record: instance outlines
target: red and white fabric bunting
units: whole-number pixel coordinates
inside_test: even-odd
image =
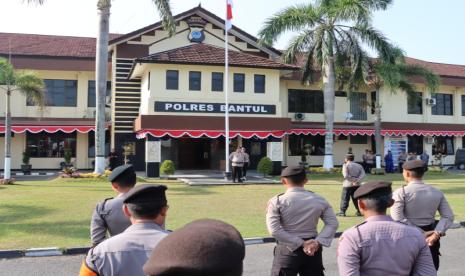
[[[137,138],[142,139],[146,138],[148,134],[149,135],[158,138],[166,136],[169,136],[173,138],[187,137],[194,138],[206,137],[211,138],[217,138],[221,137],[225,135],[225,130],[219,130],[218,131],[212,130],[142,130],[137,133]],[[247,139],[255,137],[262,139],[265,139],[269,137],[281,138],[286,135],[286,131],[282,131],[276,130],[278,131],[230,131],[230,137],[234,138],[239,136]]]
[[[229,31],[232,27],[232,22],[233,16],[232,12],[233,2],[232,0],[227,0],[226,13],[226,21],[225,23],[226,31]]]
[[[27,131],[33,133],[38,133],[44,131],[48,133],[55,133],[60,131],[66,133],[71,133],[75,131],[82,133],[87,133],[95,129],[95,126],[12,126],[12,132],[17,133],[23,133]],[[4,126],[0,126],[0,133],[5,133],[5,128]]]

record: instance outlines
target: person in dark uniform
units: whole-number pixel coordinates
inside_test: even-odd
[[[246,148],[244,147],[241,148],[241,152],[243,155],[244,161],[242,173],[242,180],[244,181],[248,180],[246,179],[247,175],[247,171],[249,166],[250,161],[250,157],[248,153],[246,152]]]
[[[109,236],[113,236],[122,232],[131,225],[129,218],[124,215],[122,207],[123,205],[124,195],[134,187],[136,183],[136,175],[132,165],[125,165],[117,167],[113,170],[109,177],[113,189],[118,195],[114,198],[108,198],[97,204],[92,215],[90,229],[91,242],[93,246],[95,246],[105,240]]]
[[[324,275],[324,270],[322,258],[322,246],[330,247],[333,238],[338,226],[338,222],[333,210],[329,203],[322,197],[312,192],[305,190],[304,186],[307,181],[305,169],[299,166],[290,166],[283,170],[281,176],[281,181],[286,188],[286,192],[269,199],[266,217],[266,222],[269,233],[278,241],[274,251],[274,257],[271,274],[273,276],[294,276],[298,274],[301,276],[317,276]],[[324,226],[318,234],[317,227],[320,219],[324,222]]]
[[[117,167],[121,165],[122,165],[121,157],[115,149],[112,149],[112,150],[109,155],[109,169],[112,171]]]

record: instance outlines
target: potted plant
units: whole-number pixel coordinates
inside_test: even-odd
[[[267,157],[263,157],[259,162],[257,167],[257,171],[260,173],[262,173],[265,178],[267,176],[265,175],[269,175],[272,173],[273,169],[273,164],[271,159]]]
[[[71,162],[72,156],[72,151],[68,148],[69,149],[65,149],[64,154],[64,167],[67,168],[71,167],[73,166]]]
[[[167,178],[175,173],[175,168],[174,163],[170,160],[166,160],[161,164],[160,169],[160,175],[164,175]]]
[[[26,175],[29,175],[31,172],[32,165],[28,162],[30,162],[30,154],[28,150],[26,149],[23,153],[23,160],[22,158],[23,165],[22,163],[21,168],[22,172]]]

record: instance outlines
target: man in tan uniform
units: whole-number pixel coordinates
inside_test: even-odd
[[[439,268],[439,259],[440,237],[445,235],[446,231],[453,222],[454,216],[453,212],[449,205],[447,200],[442,192],[438,189],[424,183],[422,179],[424,174],[427,170],[427,165],[421,160],[412,160],[404,163],[403,168],[403,175],[404,179],[408,184],[396,190],[392,196],[395,202],[391,209],[391,215],[394,220],[418,227],[424,231],[426,241],[430,248],[436,270]],[[435,216],[438,210],[440,215],[440,220],[436,223]]]
[[[346,157],[345,162],[342,168],[342,173],[344,178],[343,183],[343,188],[341,196],[340,212],[336,215],[346,217],[346,211],[349,206],[349,201],[351,197],[356,211],[356,215],[361,216],[357,201],[354,197],[354,193],[360,186],[361,182],[365,176],[365,171],[363,167],[359,164],[354,162],[354,154],[347,154]]]
[[[229,157],[232,167],[232,177],[233,183],[235,183],[237,178],[237,182],[242,183],[243,182],[242,177],[242,170],[244,163],[244,156],[241,151],[241,150],[240,146],[236,151],[231,153]]]
[[[269,233],[277,240],[274,257],[271,275],[274,276],[282,275],[291,276],[299,274],[301,276],[315,276],[324,275],[324,269],[322,259],[322,250],[321,246],[329,247],[333,239],[338,226],[338,222],[333,210],[329,203],[322,197],[312,192],[305,190],[304,186],[307,181],[305,169],[298,166],[291,166],[283,170],[281,176],[282,183],[286,188],[286,192],[276,196],[269,200],[266,217],[266,222]],[[317,226],[320,219],[325,223],[320,233],[317,230]]]

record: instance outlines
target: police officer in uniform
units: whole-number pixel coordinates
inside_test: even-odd
[[[132,225],[123,232],[104,241],[89,251],[81,267],[80,276],[94,276],[98,275],[103,276],[144,276],[143,266],[148,259],[155,246],[169,233],[163,229],[168,209],[167,200],[165,194],[167,187],[162,185],[155,185],[143,184],[134,188],[124,196],[123,205],[124,214],[129,217]]]
[[[354,162],[354,154],[347,154],[342,169],[342,173],[344,178],[343,183],[343,188],[341,196],[340,212],[336,215],[344,217],[346,216],[346,210],[348,209],[349,205],[350,198],[352,198],[352,201],[356,210],[356,216],[362,216],[358,208],[357,202],[354,197],[354,193],[360,186],[361,182],[365,176],[365,171],[363,167],[359,164]]]
[[[124,215],[122,205],[123,207],[123,200],[124,194],[131,190],[136,185],[136,175],[132,166],[130,165],[125,165],[117,167],[113,170],[109,177],[113,190],[119,194],[114,198],[108,198],[97,204],[92,216],[90,230],[92,246],[95,246],[103,241],[107,238],[107,231],[110,237],[122,232],[131,225],[129,218]]]
[[[338,222],[333,210],[329,203],[322,197],[312,192],[305,190],[304,186],[307,181],[305,169],[299,166],[290,166],[283,170],[281,176],[281,181],[286,188],[286,192],[276,196],[269,200],[266,217],[266,222],[269,233],[278,241],[274,251],[274,257],[271,275],[274,276],[282,275],[289,276],[297,275],[306,276],[324,275],[324,269],[322,259],[322,250],[321,246],[329,247],[333,239],[338,226]],[[324,222],[324,226],[319,234],[317,230],[317,226],[320,219]]]
[[[421,160],[406,161],[403,166],[403,176],[408,185],[398,189],[394,193],[393,198],[395,202],[391,210],[391,215],[393,219],[419,228],[423,230],[432,255],[436,270],[439,268],[439,259],[440,237],[445,235],[446,231],[451,225],[454,219],[454,215],[443,193],[438,189],[423,182],[422,178],[427,169],[427,164]],[[439,221],[435,221],[435,215],[438,210],[441,217]]]
[[[430,251],[421,232],[416,228],[397,222],[393,221],[391,217],[386,215],[386,209],[393,205],[391,182],[375,181],[364,184],[354,193],[365,220],[363,223],[345,231],[340,238],[337,255],[338,266],[340,275],[349,276],[353,275],[362,276],[412,275],[425,276],[433,276],[437,274],[432,261]]]

